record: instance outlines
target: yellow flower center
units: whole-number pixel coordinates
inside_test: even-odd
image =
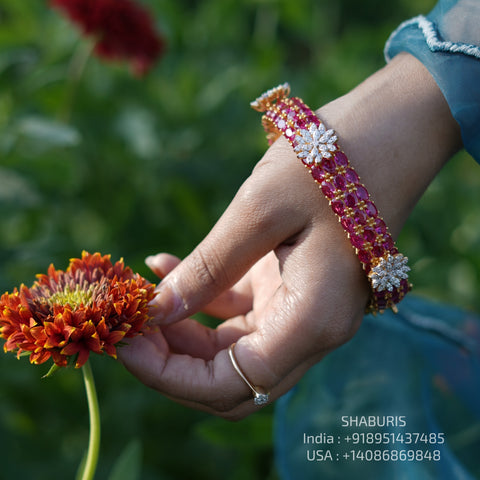
[[[65,286],[63,290],[55,292],[46,300],[50,306],[57,305],[64,305],[69,304],[72,308],[76,308],[82,305],[85,306],[89,305],[92,301],[95,287],[95,284],[91,284],[87,290],[86,290],[79,285],[76,285],[74,289],[70,286]]]

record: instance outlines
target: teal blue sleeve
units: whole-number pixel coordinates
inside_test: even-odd
[[[464,148],[480,163],[480,0],[440,0],[432,11],[426,16],[421,15],[403,23],[393,32],[385,46],[385,56],[388,61],[400,52],[407,52],[413,55],[425,65],[442,91],[456,120],[460,126]]]

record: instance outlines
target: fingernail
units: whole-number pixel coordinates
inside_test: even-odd
[[[159,285],[156,290],[157,294],[150,305],[150,313],[154,316],[152,322],[164,325],[169,324],[186,317],[186,313],[188,309],[188,305],[180,294],[176,285],[175,278],[170,278],[166,277]]]
[[[155,268],[155,264],[156,264],[154,256],[147,256],[145,259],[145,264],[151,269]]]

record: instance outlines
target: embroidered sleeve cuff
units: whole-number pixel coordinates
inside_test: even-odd
[[[453,116],[460,126],[465,149],[480,163],[480,98],[480,43],[478,29],[480,22],[480,3],[459,1],[453,3],[440,0],[434,10],[426,16],[421,15],[403,23],[392,33],[385,46],[385,57],[388,61],[400,52],[407,52],[415,56],[429,71],[437,83],[450,107]]]

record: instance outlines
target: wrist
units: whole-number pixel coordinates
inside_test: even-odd
[[[446,162],[461,146],[459,127],[453,118],[442,94],[430,74],[414,56],[400,54],[383,69],[373,75],[352,91],[319,109],[318,113],[327,128],[333,128],[339,137],[342,147],[370,193],[394,237],[397,237],[405,220],[431,181]]]

